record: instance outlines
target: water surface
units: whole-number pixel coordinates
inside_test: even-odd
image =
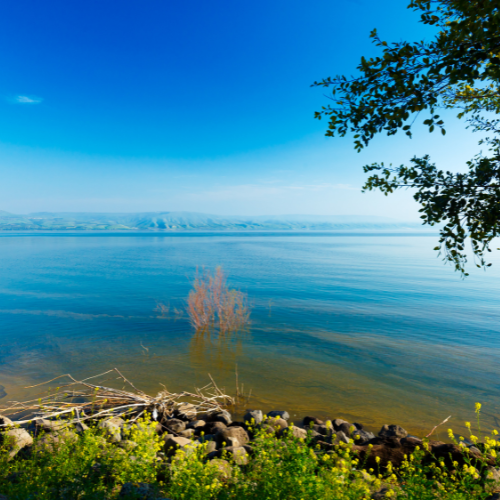
[[[249,406],[265,410],[286,409],[298,418],[307,414],[360,421],[375,429],[385,423],[399,423],[420,435],[451,414],[453,426],[458,429],[464,420],[472,420],[474,401],[482,401],[487,424],[500,426],[500,382],[498,365],[500,352],[499,295],[500,260],[493,255],[494,265],[488,272],[474,272],[465,281],[435,257],[436,235],[411,234],[267,233],[56,234],[4,233],[0,235],[0,386],[0,404],[9,399],[25,399],[31,392],[22,388],[67,372],[83,378],[116,366],[144,390],[154,393],[164,384],[171,390],[187,390],[207,384],[209,373],[230,392],[234,391],[236,366],[239,379],[252,394]],[[219,264],[228,272],[231,285],[247,293],[253,309],[250,331],[224,339],[194,333],[185,314],[185,301],[197,266],[214,268]],[[168,313],[160,312],[159,303],[169,307]]]

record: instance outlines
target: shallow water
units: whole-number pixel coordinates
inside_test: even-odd
[[[0,233],[0,384],[7,395],[0,400],[25,399],[34,392],[23,388],[65,373],[84,378],[117,366],[141,388],[154,394],[165,383],[169,390],[189,390],[209,383],[208,373],[229,391],[234,391],[236,365],[239,379],[253,395],[248,406],[265,410],[286,409],[297,419],[306,414],[359,421],[374,429],[385,423],[399,423],[419,435],[452,414],[451,425],[458,430],[464,420],[472,420],[475,400],[483,403],[485,426],[500,426],[500,382],[498,365],[500,352],[499,295],[500,260],[494,256],[494,266],[487,272],[474,272],[465,281],[435,257],[436,235],[396,235],[315,233],[133,234],[26,234]],[[185,315],[185,302],[197,265],[212,268],[221,264],[229,275],[230,285],[247,293],[252,307],[252,324],[248,332],[223,338],[194,333]],[[167,315],[158,310],[158,303],[170,306]]]

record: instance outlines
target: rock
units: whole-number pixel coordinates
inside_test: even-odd
[[[340,427],[342,424],[346,424],[350,425],[348,422],[342,419],[334,419],[332,422],[333,426],[336,431],[340,429]]]
[[[0,416],[0,432],[4,430],[8,426],[12,426],[13,424],[13,423],[8,417],[1,415]]]
[[[269,412],[268,411],[267,416],[270,418],[274,418],[278,417],[286,421],[290,420],[290,416],[288,412],[286,411],[274,410]]]
[[[238,447],[228,447],[224,449],[227,452],[231,453],[234,461],[237,465],[244,465],[248,464],[249,460],[249,455],[247,452],[246,448],[242,446]]]
[[[350,439],[343,431],[339,430],[340,431],[336,432],[336,439],[338,442],[342,442],[347,444],[350,443]]]
[[[332,431],[328,429],[326,425],[313,425],[312,430],[323,436],[326,436],[330,434],[331,432]]]
[[[195,430],[191,428],[189,429],[187,429],[179,433],[179,435],[183,437],[190,438],[193,436],[194,436]]]
[[[189,439],[182,437],[173,436],[168,438],[165,442],[165,452],[169,455],[173,455],[179,449],[186,451],[187,448],[194,446],[194,442]]]
[[[375,438],[375,435],[371,432],[365,431],[361,429],[356,429],[352,434],[352,439],[353,437],[355,443],[358,444],[364,444],[370,441]]]
[[[289,436],[299,439],[303,439],[307,438],[307,431],[304,429],[300,428],[296,426],[290,426],[290,427],[283,429],[278,432],[278,437]]]
[[[7,496],[0,494],[0,500],[9,500]]]
[[[263,419],[263,414],[261,410],[248,410],[246,414],[244,416],[244,422],[248,425],[259,425],[262,423]]]
[[[231,466],[227,460],[222,459],[218,458],[214,458],[211,462],[211,465],[216,467],[218,471],[217,472],[217,480],[222,481],[230,479],[232,475],[232,470]]]
[[[388,486],[384,486],[377,491],[373,493],[372,492],[371,499],[374,500],[386,500],[389,496],[389,498],[394,494],[390,493],[393,490]]]
[[[215,437],[215,435],[211,434],[205,434],[207,435],[200,436],[199,435],[198,440],[201,444],[202,443],[210,441],[214,441]]]
[[[210,460],[224,458],[224,457],[231,458],[238,465],[246,465],[249,461],[249,455],[246,449],[242,446],[236,447],[233,446],[229,447],[225,447],[211,453],[206,456]]]
[[[347,436],[351,436],[351,434],[355,429],[355,427],[351,424],[347,422],[340,424],[336,429],[337,432],[342,432]]]
[[[206,433],[211,434],[216,434],[221,430],[228,428],[224,423],[220,422],[211,422],[206,425],[205,429]]]
[[[104,430],[104,434],[109,441],[116,443],[120,442],[122,438],[121,433],[121,428],[124,426],[125,422],[124,420],[118,417],[114,417],[110,419],[103,420],[99,423],[98,427]]]
[[[216,451],[217,450],[217,446],[215,441],[212,440],[212,441],[207,442],[207,444],[205,454],[207,455],[212,453]]]
[[[231,425],[232,419],[231,414],[227,411],[226,410],[222,410],[222,411],[214,413],[209,416],[208,422],[219,422],[223,423],[227,426]]]
[[[487,482],[485,488],[485,492],[492,493],[500,490],[500,468],[496,467],[489,467],[486,472],[486,480]]]
[[[186,428],[186,423],[183,421],[179,419],[168,419],[164,424],[166,428],[170,431],[174,433],[179,433],[185,430]]]
[[[129,440],[122,440],[118,445],[118,446],[126,451],[130,451],[137,447],[138,445],[135,441]]]
[[[396,437],[400,439],[403,438],[407,437],[408,433],[407,431],[398,425],[384,425],[381,430],[378,434],[379,437]]]
[[[325,422],[315,417],[307,416],[303,418],[303,424],[306,428],[310,427],[311,423],[314,425],[323,425],[324,423]]]
[[[189,403],[184,403],[174,411],[174,416],[182,420],[191,421],[195,419],[197,414],[196,408],[193,404]]]
[[[275,417],[271,418],[267,418],[263,423],[264,424],[271,427],[277,432],[288,427],[288,424],[286,420],[281,418]]]
[[[31,435],[24,429],[18,428],[14,428],[0,433],[0,444],[7,446],[9,457],[12,458],[22,449],[33,444],[33,439]]]
[[[38,419],[34,422],[38,428],[48,432],[55,432],[63,430],[68,428],[70,424],[68,422],[60,421],[52,421],[45,419]]]
[[[221,429],[215,436],[215,440],[218,447],[226,446],[239,447],[249,442],[249,436],[245,429],[241,427],[230,427],[225,429]]]
[[[363,425],[359,423],[354,422],[353,424],[355,428],[359,430],[363,430]]]
[[[484,500],[500,500],[500,492],[498,492],[491,495]]]
[[[203,420],[193,420],[195,421],[191,421],[186,427],[188,429],[193,429],[202,428],[206,426],[206,422]]]
[[[81,422],[77,422],[74,426],[74,429],[77,434],[81,434],[88,430],[89,430],[89,428],[85,423]]]
[[[70,430],[62,430],[62,431],[50,433],[45,435],[37,441],[34,445],[35,451],[40,452],[52,452],[58,447],[67,443],[73,443],[77,441],[78,437],[76,433]]]

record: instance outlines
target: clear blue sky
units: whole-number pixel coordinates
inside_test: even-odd
[[[423,131],[411,141],[402,136],[378,139],[362,154],[355,153],[349,138],[324,139],[324,123],[313,119],[313,112],[326,102],[323,90],[309,88],[314,80],[340,73],[353,73],[361,55],[377,54],[367,35],[376,26],[386,40],[430,38],[434,32],[418,23],[418,16],[406,9],[407,0],[376,2],[365,0],[338,1],[256,0],[247,3],[224,0],[93,1],[19,1],[2,3],[0,21],[0,209],[23,214],[32,211],[117,211],[184,210],[226,214],[268,214],[295,213],[383,215],[415,220],[416,208],[408,191],[386,199],[381,194],[361,194],[362,165],[374,161],[404,162],[415,154],[430,152],[442,167],[455,168],[476,151],[476,138],[464,131],[462,123],[449,124],[446,138]]]

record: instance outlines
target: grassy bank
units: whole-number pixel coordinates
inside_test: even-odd
[[[54,426],[50,432],[40,432],[29,446],[16,451],[5,435],[0,451],[0,493],[10,500],[33,499],[100,499],[129,498],[187,500],[227,499],[284,500],[397,498],[455,500],[496,498],[491,494],[500,487],[500,475],[495,475],[498,464],[496,454],[497,441],[492,438],[482,438],[483,444],[477,444],[480,456],[464,447],[459,459],[451,451],[449,456],[434,456],[428,441],[424,441],[395,468],[390,460],[363,453],[352,439],[349,443],[339,442],[332,431],[330,444],[312,437],[311,431],[304,438],[304,430],[291,426],[278,432],[271,420],[260,426],[245,426],[251,441],[243,447],[215,447],[213,438],[201,434],[176,449],[172,447],[172,434],[158,433],[158,424],[147,419],[134,424],[124,424],[119,438],[107,427],[97,424],[88,428]],[[368,445],[368,451],[377,447]]]

